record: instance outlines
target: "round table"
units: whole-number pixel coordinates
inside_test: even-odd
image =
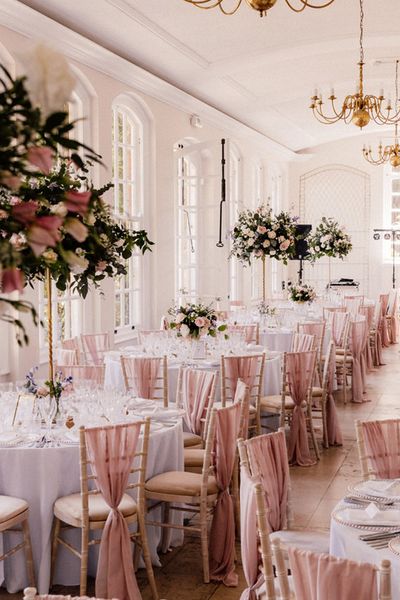
[[[104,387],[107,389],[124,390],[125,388],[119,353],[113,351],[105,354],[105,378]],[[264,374],[264,378],[263,395],[274,395],[280,393],[281,383],[281,354],[267,359],[265,363]],[[168,362],[168,395],[170,402],[175,402],[177,385],[177,381],[180,362],[172,360]],[[196,363],[196,368],[219,371],[220,367],[219,361],[205,360],[198,360]],[[220,389],[216,390],[216,400],[218,401],[220,397]],[[220,378],[218,378],[218,385],[220,385]]]
[[[53,505],[57,498],[80,491],[79,454],[79,445],[57,447],[39,448],[24,447],[0,448],[0,494],[24,498],[29,504],[30,515],[29,520],[33,550],[33,556],[37,587],[40,594],[48,593],[50,579],[51,539],[53,516]],[[183,470],[183,447],[182,424],[180,419],[175,425],[152,431],[150,434],[146,478],[168,471]],[[79,585],[80,567],[79,561],[75,556],[60,545],[58,553],[54,583],[65,585]],[[25,559],[22,551],[3,563],[5,584],[8,592],[15,593],[28,585],[25,569]],[[153,564],[161,567],[157,552],[157,547],[161,538],[160,528],[148,527],[149,544]],[[96,549],[91,549],[89,553],[89,574],[94,576],[96,572]],[[69,539],[78,549],[80,544],[80,529],[69,532]],[[173,530],[171,544],[178,545],[182,543],[184,537],[180,531]],[[4,545],[8,540],[14,545],[18,534],[7,533]],[[154,514],[157,519],[160,515]]]
[[[267,328],[259,333],[259,340],[260,344],[269,350],[283,352],[289,352],[291,348],[291,344],[294,331],[291,329],[286,329],[282,328],[278,329],[271,328]]]
[[[383,559],[387,559],[391,561],[392,596],[393,600],[400,597],[400,557],[392,553],[389,548],[377,550],[370,546],[365,542],[359,540],[359,536],[363,533],[369,533],[365,530],[362,530],[339,523],[331,518],[330,533],[330,554],[342,558],[346,558],[361,562],[367,562],[379,566]],[[342,501],[333,510],[346,506]]]

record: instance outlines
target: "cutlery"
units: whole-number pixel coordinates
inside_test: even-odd
[[[397,530],[377,532],[370,534],[364,534],[359,536],[360,541],[374,541],[388,538],[393,537],[400,535],[400,529],[395,529]]]
[[[396,503],[394,502],[396,501],[383,498],[380,500],[377,499],[372,501],[361,498],[357,496],[349,496],[351,495],[344,497],[343,500],[345,503],[361,505],[368,505],[372,502],[378,505],[388,506],[392,506]]]

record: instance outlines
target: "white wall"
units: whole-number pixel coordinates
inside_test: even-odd
[[[362,148],[364,143],[371,144],[372,148],[376,148],[382,136],[386,139],[388,134],[384,131],[380,134],[369,134],[318,146],[309,150],[310,158],[301,163],[291,163],[289,170],[289,192],[290,202],[295,203],[296,211],[300,212],[299,200],[300,196],[300,177],[315,169],[326,168],[333,165],[340,165],[363,172],[369,180],[370,188],[370,217],[367,226],[368,231],[365,252],[369,255],[368,282],[366,292],[374,297],[382,290],[389,290],[391,286],[391,264],[383,264],[382,257],[382,244],[372,239],[372,229],[376,227],[382,227],[383,219],[383,201],[385,170],[384,166],[375,166],[368,163],[362,155]],[[340,261],[337,261],[338,265],[335,271],[335,278],[340,272]],[[355,278],[362,275],[355,270]],[[293,275],[294,267],[291,272]]]

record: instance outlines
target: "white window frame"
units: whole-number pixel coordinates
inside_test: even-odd
[[[400,171],[393,168],[390,164],[385,165],[384,174],[383,214],[383,228],[391,229],[396,228],[396,224],[392,224],[393,213],[399,214],[399,222],[397,227],[400,231],[400,208],[396,209],[393,209],[393,200],[396,196],[400,201],[400,192],[393,192],[393,181],[400,181]],[[388,265],[393,263],[393,259],[392,255],[393,247],[392,236],[389,241],[384,239],[384,232],[381,233],[382,245],[382,263]],[[395,258],[395,265],[400,264],[400,240],[396,240],[395,245],[399,254]]]
[[[231,231],[236,223],[241,206],[241,183],[242,179],[241,174],[241,157],[237,149],[230,144],[228,147],[228,167],[227,171],[229,202],[229,230]],[[229,301],[243,300],[242,294],[243,290],[241,273],[240,269],[242,268],[237,258],[231,257],[229,261]]]
[[[123,103],[115,102],[112,107],[113,129],[112,141],[113,155],[114,211],[115,218],[131,230],[143,229],[143,175],[144,171],[143,148],[143,128],[141,120],[131,108]],[[123,341],[136,335],[132,332],[143,325],[142,296],[142,287],[143,275],[139,250],[135,249],[131,258],[127,261],[128,273],[118,277],[119,285],[115,284],[114,293],[115,308],[114,313],[114,331],[116,335],[116,341]],[[119,118],[122,118],[122,130],[123,136],[122,141],[114,134],[119,131]],[[122,152],[122,173],[120,176],[119,163],[119,156]],[[122,207],[120,201],[120,193],[122,189]],[[130,142],[128,138],[128,126],[130,130]],[[120,308],[117,313],[117,304]]]

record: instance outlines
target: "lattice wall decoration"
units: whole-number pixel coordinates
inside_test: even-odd
[[[341,277],[352,278],[360,282],[360,291],[368,295],[369,290],[369,258],[368,254],[369,242],[370,196],[370,177],[367,173],[341,165],[332,165],[308,172],[300,177],[300,217],[302,223],[311,223],[314,229],[323,216],[332,217],[346,228],[351,237],[353,245],[353,251],[343,261],[339,259],[331,259],[331,279],[337,279]],[[321,292],[328,283],[328,258],[318,260],[313,267],[306,263],[305,272],[305,280],[318,288]]]

